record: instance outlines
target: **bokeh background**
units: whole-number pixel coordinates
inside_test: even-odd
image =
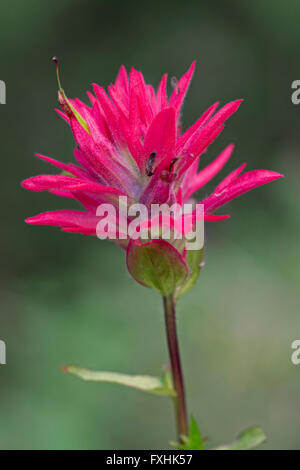
[[[234,0],[136,2],[112,1],[11,0],[1,2],[0,55],[0,78],[7,84],[7,105],[0,105],[1,167],[1,291],[0,336],[7,344],[7,365],[0,367],[0,448],[7,449],[142,449],[168,448],[168,442],[175,437],[172,404],[166,399],[108,384],[85,383],[60,371],[59,365],[71,363],[92,368],[130,373],[160,374],[167,357],[160,296],[137,285],[126,271],[123,252],[109,242],[101,242],[95,238],[61,233],[57,228],[26,226],[23,219],[47,209],[71,208],[71,202],[47,194],[27,192],[20,187],[20,180],[36,174],[56,172],[53,168],[35,158],[35,151],[66,161],[72,161],[73,140],[68,128],[55,112],[57,93],[55,71],[50,59],[55,54],[60,58],[63,84],[69,95],[86,99],[86,91],[94,80],[106,86],[113,80],[121,63],[142,69],[147,80],[156,86],[164,71],[179,77],[196,58],[197,68],[184,108],[184,125],[188,126],[213,102],[244,98],[244,103],[205,157],[206,163],[231,141],[237,145],[234,155],[221,176],[246,160],[249,169],[264,168],[284,172],[286,178],[248,194],[230,204],[231,220],[206,226],[206,266],[196,287],[180,301],[178,308],[180,336],[189,406],[212,445],[231,441],[243,428],[260,423],[269,438],[264,449],[300,449],[300,367],[291,364],[291,342],[300,337],[299,298],[299,196],[300,108],[291,103],[291,82],[300,78],[299,55],[300,2],[295,0],[285,2]],[[218,182],[217,178],[198,196],[203,196]]]

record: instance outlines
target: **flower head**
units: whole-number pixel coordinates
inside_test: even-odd
[[[87,92],[91,103],[87,105],[78,99],[68,99],[60,86],[59,101],[62,109],[57,111],[70,126],[76,143],[74,154],[76,164],[70,163],[66,164],[42,155],[37,156],[60,169],[64,173],[36,176],[21,182],[24,188],[35,191],[48,191],[59,196],[75,199],[84,207],[85,211],[65,210],[45,212],[25,220],[30,224],[57,225],[64,231],[96,236],[98,222],[97,209],[100,204],[110,203],[120,212],[119,197],[126,196],[131,203],[140,203],[148,207],[154,204],[182,204],[192,200],[193,194],[207,183],[221,170],[232,154],[233,145],[227,146],[216,159],[198,173],[199,159],[222,131],[225,123],[237,110],[242,100],[233,101],[217,110],[219,104],[215,103],[184,133],[181,129],[181,110],[195,67],[194,62],[187,72],[175,83],[171,97],[167,97],[167,74],[163,76],[156,92],[145,80],[142,73],[132,68],[129,77],[123,65],[114,83],[108,86],[108,93],[99,84],[93,84],[94,94]],[[230,215],[215,215],[216,210],[238,196],[256,187],[282,177],[280,173],[264,170],[244,171],[245,163],[225,178],[208,197],[201,201],[204,206],[204,220],[211,221],[224,219]],[[132,251],[137,249],[139,242],[128,238],[115,241],[127,250],[127,259],[132,259]],[[176,251],[188,274],[184,245],[179,248],[173,243],[166,250]],[[156,251],[160,241],[149,242]],[[135,271],[129,266],[130,273]]]

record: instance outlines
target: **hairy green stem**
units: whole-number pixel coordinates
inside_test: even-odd
[[[173,384],[176,393],[176,397],[174,398],[177,427],[178,441],[182,443],[182,435],[188,435],[188,423],[186,405],[184,386],[179,349],[177,334],[175,304],[174,297],[171,295],[163,297],[166,330],[172,376]]]

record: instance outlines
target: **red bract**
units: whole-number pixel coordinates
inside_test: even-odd
[[[123,65],[115,82],[108,87],[108,94],[101,85],[93,84],[94,94],[88,93],[91,105],[86,105],[78,99],[68,100],[63,91],[58,95],[62,110],[57,111],[70,125],[76,144],[74,154],[77,164],[65,164],[45,156],[37,155],[68,174],[34,176],[22,182],[24,188],[36,191],[45,190],[63,197],[75,199],[83,205],[85,211],[66,210],[45,212],[25,220],[30,224],[57,225],[65,231],[96,235],[96,226],[99,219],[96,215],[96,210],[100,203],[111,203],[118,209],[118,196],[127,195],[131,203],[138,202],[150,207],[154,203],[171,205],[176,202],[182,205],[191,199],[193,193],[210,181],[223,167],[232,154],[233,145],[229,145],[216,159],[198,173],[199,159],[224,128],[224,123],[238,108],[242,100],[232,101],[217,111],[218,103],[213,105],[185,132],[181,133],[181,110],[194,70],[195,62],[177,83],[169,99],[166,94],[167,75],[164,75],[156,92],[151,85],[146,84],[142,73],[132,68],[129,77]],[[205,208],[205,220],[218,220],[230,217],[226,215],[213,215],[214,211],[236,197],[256,187],[281,177],[282,175],[273,171],[259,170],[243,173],[244,164],[223,180],[210,196],[201,201]],[[123,240],[120,244],[126,248],[130,240]]]

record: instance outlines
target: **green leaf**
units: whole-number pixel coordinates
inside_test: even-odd
[[[72,113],[75,118],[78,122],[85,130],[90,135],[90,131],[88,125],[81,115],[80,115],[69,100],[66,94],[61,85],[59,73],[59,67],[58,58],[53,56],[53,60],[56,65],[56,70],[58,86],[59,90],[58,95],[59,102],[62,107],[65,112],[66,110],[68,114]]]
[[[61,173],[61,175],[72,177],[76,178],[75,177],[72,173],[71,173],[65,170],[64,169]]]
[[[63,366],[61,370],[72,374],[86,381],[99,382],[108,382],[117,384],[160,395],[175,397],[176,393],[168,381],[165,377],[161,378],[157,377],[141,375],[130,375],[111,372],[98,371],[82,368],[72,365],[68,366]]]
[[[199,250],[187,250],[186,261],[187,265],[189,269],[189,275],[182,287],[180,289],[175,299],[177,299],[187,292],[193,287],[197,280],[200,274],[202,262],[203,262],[203,248]]]
[[[89,135],[90,133],[90,131],[88,125],[81,115],[78,113],[67,97],[67,96],[63,89],[61,87],[60,90],[59,90],[62,96],[65,101],[76,119],[79,123],[85,130]]]
[[[234,442],[230,444],[226,445],[221,445],[213,450],[252,450],[263,444],[265,442],[266,438],[265,434],[259,426],[254,426],[242,432]]]
[[[182,436],[182,439],[183,443],[181,444],[175,443],[171,443],[180,449],[181,450],[205,450],[205,449],[202,437],[196,421],[194,417],[192,415],[191,417],[189,429],[189,435],[187,436]]]
[[[178,286],[183,284],[188,274],[188,270],[185,261],[179,252],[168,242],[160,239],[142,244],[131,241],[127,251],[127,266],[130,273],[136,281],[145,286],[155,288],[165,296],[172,294]]]

